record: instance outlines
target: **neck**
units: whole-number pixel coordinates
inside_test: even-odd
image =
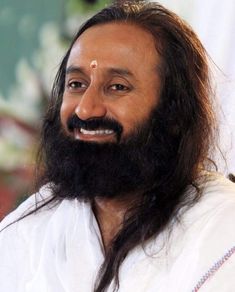
[[[104,198],[98,197],[100,198],[95,198],[93,206],[93,211],[97,219],[101,234],[105,251],[107,251],[109,248],[113,239],[116,235],[121,229],[123,225],[124,218],[126,213],[129,209],[133,202],[133,199],[129,198],[124,200],[116,199],[110,199]]]

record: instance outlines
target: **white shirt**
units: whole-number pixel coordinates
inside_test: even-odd
[[[129,292],[235,292],[235,185],[221,176],[216,175],[213,180],[206,184],[201,200],[184,212],[179,223],[174,221],[172,232],[167,230],[146,245],[145,251],[140,246],[131,251],[121,266],[120,271],[120,292]],[[65,199],[58,204],[45,207],[40,211],[8,227],[0,233],[0,292],[92,292],[97,274],[104,259],[104,253],[101,236],[97,222],[89,204],[76,199],[70,200]],[[35,204],[35,196],[32,196],[1,222],[0,229],[18,218]],[[51,196],[49,188],[45,185],[36,196],[37,200],[47,200]],[[197,285],[200,290],[195,289]],[[111,286],[108,291],[112,291]]]

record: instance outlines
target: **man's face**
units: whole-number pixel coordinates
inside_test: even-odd
[[[117,136],[114,130],[108,126],[100,126],[89,128],[89,126],[72,129],[68,127],[68,121],[72,116],[76,115],[79,119],[84,121],[108,119],[120,124],[122,131],[121,139],[130,136],[136,127],[141,125],[149,118],[150,114],[158,103],[161,89],[159,72],[160,62],[160,58],[157,53],[152,35],[144,30],[135,25],[120,23],[109,23],[111,24],[98,25],[90,28],[83,33],[75,43],[71,51],[67,64],[65,86],[61,111],[61,120],[63,127],[68,134],[78,140],[97,142],[101,143],[106,142],[117,142]]]

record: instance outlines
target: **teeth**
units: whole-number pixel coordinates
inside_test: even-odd
[[[75,139],[79,139],[79,130],[75,129],[74,131]]]
[[[96,130],[94,131],[95,130],[88,131],[90,130],[86,130],[82,128],[81,127],[80,132],[86,135],[108,135],[113,133],[113,130]]]

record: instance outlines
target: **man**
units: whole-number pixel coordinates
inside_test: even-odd
[[[215,142],[215,121],[210,100],[211,94],[208,68],[205,50],[192,30],[177,16],[158,4],[140,1],[119,3],[106,8],[87,21],[79,30],[61,64],[53,88],[51,101],[43,125],[40,151],[44,171],[41,180],[42,187],[36,195],[36,209],[33,195],[1,223],[0,250],[1,255],[0,274],[1,291],[13,292],[59,292],[114,291],[157,292],[216,291],[231,292],[235,290],[235,232],[234,228],[235,212],[235,189],[233,184],[218,174],[210,172],[210,152]]]

